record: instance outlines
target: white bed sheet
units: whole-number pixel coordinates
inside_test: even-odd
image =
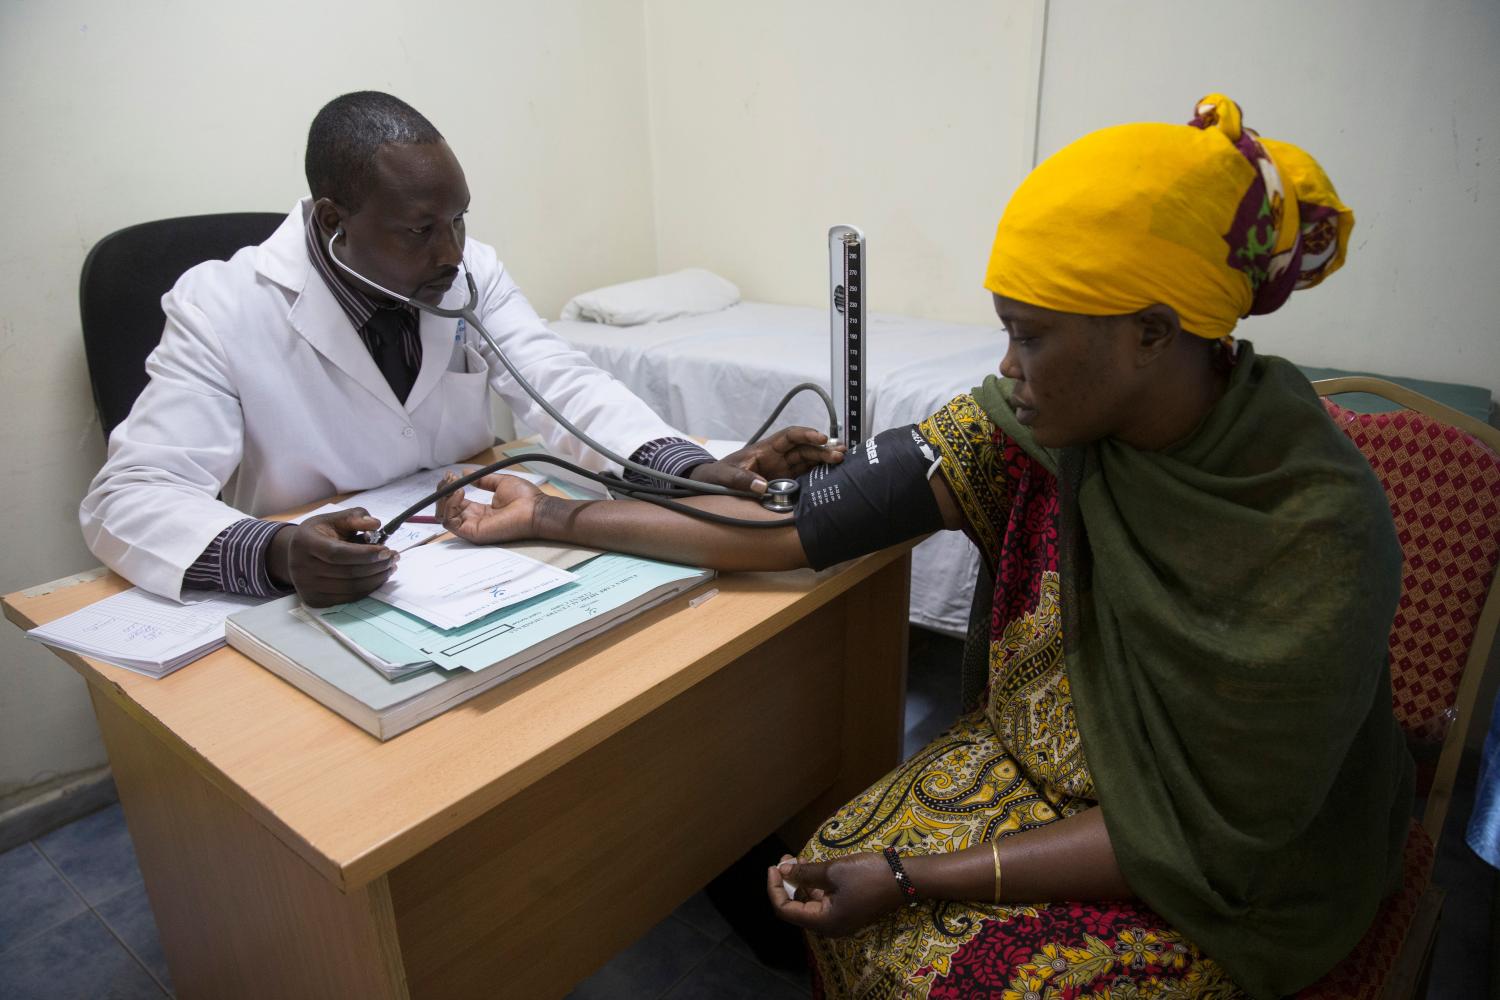
[[[792,385],[807,380],[829,385],[829,321],[826,309],[745,302],[719,312],[632,327],[573,321],[553,321],[552,329],[625,384],[673,425],[692,435],[741,441],[756,429]],[[997,369],[1007,343],[1000,327],[930,321],[873,313],[867,328],[868,393],[866,403],[870,434],[920,420]],[[958,636],[964,633],[979,559],[970,542],[958,532],[941,532],[919,545],[913,553],[911,621]],[[816,396],[806,392],[791,403],[776,423],[828,427],[827,412]]]

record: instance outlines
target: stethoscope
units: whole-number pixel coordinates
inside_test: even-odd
[[[628,482],[617,476],[592,472],[560,458],[541,454],[514,456],[489,464],[435,491],[394,517],[366,539],[376,544],[383,543],[411,517],[445,497],[490,474],[518,464],[546,463],[558,466],[601,484],[613,494],[652,503],[712,522],[741,527],[772,528],[788,525],[790,518],[760,521],[726,516],[679,503],[672,498],[700,495],[721,495],[757,500],[770,512],[791,513],[795,508],[800,485],[793,479],[771,479],[763,495],[659,472],[620,456],[582,432],[546,400],[516,368],[484,326],[477,313],[478,295],[476,283],[464,260],[462,268],[468,291],[467,303],[457,309],[428,304],[390,290],[354,270],[338,258],[333,243],[345,234],[341,227],[328,239],[329,258],[345,273],[381,295],[441,318],[461,319],[478,332],[513,379],[555,421],[590,449],[622,467],[657,481],[663,485]],[[798,392],[811,391],[821,396],[830,417],[830,440],[838,439],[839,427],[833,402],[826,390],[814,383],[802,383],[792,388],[747,442],[747,447],[760,439]]]

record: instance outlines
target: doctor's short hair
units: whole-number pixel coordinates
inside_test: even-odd
[[[343,95],[331,101],[318,112],[310,126],[305,156],[305,169],[310,192],[314,198],[328,197],[350,211],[358,211],[368,190],[373,159],[378,149],[385,144],[425,144],[443,141],[443,136],[420,112],[394,96],[376,91],[361,91]]]

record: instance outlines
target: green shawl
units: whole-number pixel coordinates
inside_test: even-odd
[[[1363,456],[1327,417],[1308,382],[1282,358],[1258,358],[1244,341],[1227,392],[1189,438],[1160,452],[1140,451],[1112,439],[1057,452],[1038,446],[1010,410],[1008,382],[991,377],[973,395],[998,427],[1059,476],[1063,640],[1077,721],[1118,864],[1134,892],[1223,966],[1240,987],[1258,998],[1292,993],[1322,975],[1352,949],[1370,924],[1382,897],[1397,884],[1412,802],[1412,763],[1392,714],[1386,648],[1400,589],[1402,556],[1383,490]]]

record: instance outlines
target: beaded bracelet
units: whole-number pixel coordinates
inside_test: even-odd
[[[888,846],[883,849],[883,855],[896,881],[907,901],[909,907],[917,905],[918,901],[918,892],[905,871],[899,855],[893,847]]]

